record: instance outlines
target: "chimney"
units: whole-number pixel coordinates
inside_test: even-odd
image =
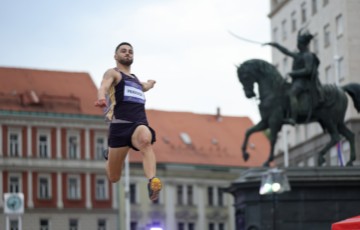
[[[220,122],[222,121],[221,112],[220,107],[217,107],[216,118],[217,121]]]

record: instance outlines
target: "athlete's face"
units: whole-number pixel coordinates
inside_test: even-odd
[[[115,54],[115,60],[121,64],[126,66],[130,66],[133,62],[133,50],[131,46],[127,45],[123,45],[121,46],[120,46]]]

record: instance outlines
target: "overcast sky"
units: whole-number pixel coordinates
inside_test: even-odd
[[[122,41],[131,42],[134,48],[134,63],[131,71],[142,80],[153,79],[157,81],[156,87],[147,93],[147,108],[171,111],[184,111],[205,114],[214,114],[219,106],[223,115],[234,116],[248,116],[255,122],[259,121],[258,101],[246,99],[242,87],[237,78],[235,66],[248,59],[258,58],[270,61],[271,48],[244,42],[235,38],[228,33],[228,29],[243,37],[262,42],[270,41],[269,0],[133,0],[129,1],[113,0],[63,0],[59,1],[39,0],[0,0],[0,66],[69,71],[88,72],[99,87],[104,71],[116,65],[113,56],[115,47]]]

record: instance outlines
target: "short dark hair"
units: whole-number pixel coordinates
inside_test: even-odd
[[[125,45],[127,45],[131,47],[132,48],[133,48],[131,44],[127,42],[122,42],[116,47],[115,52],[116,53],[120,46]]]

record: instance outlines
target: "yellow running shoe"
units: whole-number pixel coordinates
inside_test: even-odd
[[[148,185],[149,198],[153,201],[158,199],[159,193],[162,188],[162,184],[160,179],[156,177],[154,177],[150,179]]]

